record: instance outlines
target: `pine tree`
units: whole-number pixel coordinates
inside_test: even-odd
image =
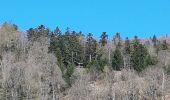
[[[82,46],[79,40],[80,36],[79,33],[78,33],[74,31],[71,33],[71,34],[69,42],[70,42],[71,53],[72,52],[73,53],[72,56],[74,58],[71,58],[75,61],[73,62],[79,63],[83,62],[83,44]]]
[[[130,39],[129,41],[128,36],[125,41],[124,49],[123,53],[124,53],[123,57],[124,61],[124,68],[128,68],[128,70],[131,66],[131,61],[130,63],[131,55],[130,57],[131,52],[131,48]]]
[[[124,54],[127,54],[125,55],[130,54],[131,50],[130,43],[130,39],[129,41],[128,36],[125,41]]]
[[[67,68],[66,71],[63,76],[65,80],[69,87],[70,85],[71,87],[72,82],[71,78],[74,72],[75,66],[74,64],[69,63]]]
[[[57,36],[61,36],[62,34],[61,29],[60,31],[59,27],[56,27],[55,31],[54,29],[54,34]]]
[[[85,53],[85,65],[89,64],[87,63],[90,62],[96,58],[96,52],[97,46],[97,42],[93,37],[92,33],[89,33],[87,36],[86,48]]]
[[[70,35],[70,28],[68,26],[66,29],[65,35]]]
[[[62,40],[61,42],[62,38],[62,34],[58,27],[54,30],[55,31],[51,33],[50,36],[50,41],[49,52],[53,53],[57,58],[58,64],[62,72],[64,71],[63,59],[61,49],[62,45],[61,44]]]
[[[113,39],[114,45],[120,45],[121,47],[121,42],[122,42],[121,38],[120,33],[116,33],[116,34]]]
[[[162,45],[162,50],[167,50],[168,48],[168,44],[166,40],[163,40]]]
[[[101,36],[100,42],[102,46],[105,46],[107,44],[107,40],[108,36],[106,33],[107,32],[103,32]]]
[[[154,48],[157,55],[158,55],[158,53],[160,49],[160,44],[155,34],[152,39],[153,45]]]
[[[57,57],[59,61],[60,59],[60,62],[63,62],[66,67],[69,63],[82,63],[83,61],[83,46],[79,40],[80,36],[80,34],[74,31],[72,32],[71,33],[67,27],[67,29],[65,33],[66,34],[62,34],[60,30],[58,29],[60,28],[56,28],[53,33],[51,37],[50,50],[54,52],[55,52],[55,53]]]
[[[136,35],[135,38],[133,42],[133,49],[131,55],[131,62],[134,69],[135,70],[139,72],[140,72],[147,67],[147,64],[148,66],[146,59],[147,61],[147,56],[149,55],[147,49],[144,45],[140,44],[139,40],[138,39]]]
[[[31,28],[27,31],[27,37],[30,42],[41,41],[39,40],[43,37],[48,37],[50,32],[49,29],[48,29],[43,25],[41,25],[36,28],[35,29]]]
[[[116,46],[116,48],[114,52],[113,53],[112,62],[112,66],[114,70],[121,70],[121,69],[123,66],[123,59],[119,46]]]
[[[156,35],[154,35],[152,39],[153,45],[155,48],[157,45],[157,40],[158,42]]]

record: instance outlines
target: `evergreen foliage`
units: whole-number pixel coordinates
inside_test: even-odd
[[[87,39],[85,53],[85,61],[84,62],[86,66],[88,63],[88,62],[92,62],[90,61],[95,60],[96,56],[97,44],[97,42],[93,37],[92,33],[90,33],[87,35]]]
[[[49,29],[48,29],[43,25],[41,25],[36,28],[31,28],[28,30],[27,31],[27,37],[30,42],[40,41],[41,37],[48,37],[50,33]]]
[[[157,42],[158,42],[156,35],[154,35],[152,39],[153,45],[155,48],[157,46]]]
[[[117,32],[113,39],[114,45],[120,45],[121,46],[122,39],[121,38],[120,33]]]
[[[98,72],[103,72],[105,64],[106,66],[107,64],[107,59],[101,58],[101,56],[99,56],[94,60],[91,61],[93,62],[89,62],[87,66],[87,68],[89,68],[91,70],[96,70]]]
[[[100,42],[94,39],[92,33],[89,33],[86,40],[83,40],[84,35],[80,32],[72,31],[67,27],[66,32],[62,33],[58,27],[53,31],[51,31],[42,25],[36,28],[32,28],[27,31],[27,37],[28,41],[20,37],[18,33],[19,33],[17,26],[13,24],[9,25],[6,23],[0,27],[0,97],[1,100],[22,100],[29,99],[33,100],[40,99],[57,100],[61,94],[62,98],[71,97],[70,93],[72,89],[77,92],[73,93],[76,99],[79,98],[77,95],[82,96],[82,100],[87,96],[92,97],[94,96],[86,93],[92,93],[90,88],[88,87],[96,85],[94,89],[99,86],[103,86],[103,84],[109,85],[103,88],[107,90],[101,95],[104,95],[102,99],[104,100],[108,99],[108,93],[109,95],[109,99],[118,99],[122,99],[122,95],[132,99],[137,98],[137,100],[139,96],[144,97],[141,99],[146,99],[145,97],[157,98],[156,95],[162,96],[166,89],[161,90],[160,94],[157,94],[159,89],[164,85],[168,88],[169,81],[167,76],[170,75],[170,66],[165,66],[165,76],[163,71],[160,66],[162,64],[162,60],[165,60],[165,65],[168,65],[168,56],[166,56],[169,44],[167,43],[170,42],[165,40],[160,43],[154,34],[152,41],[154,46],[144,46],[136,35],[132,43],[128,38],[123,42],[121,40],[120,33],[116,33],[116,37],[115,39],[116,45],[109,43],[109,45],[105,45],[108,43],[107,38],[106,32],[103,32],[101,36]],[[152,51],[153,47],[162,49],[166,57],[164,57],[158,65],[158,67],[153,67],[154,71],[150,70],[147,73],[147,69],[144,71],[142,71],[150,65],[154,65],[158,63],[158,56],[150,55],[148,51],[147,47]],[[136,71],[141,72],[139,76],[134,73],[128,70],[122,70],[124,66],[128,65]],[[93,99],[98,98],[96,99],[101,99],[100,96],[95,95]],[[89,73],[81,72],[89,68]],[[147,87],[142,88],[144,82],[147,83]],[[110,64],[110,52],[112,52],[111,59],[112,62]],[[68,90],[65,91],[66,87],[65,88],[67,82]],[[113,71],[109,68],[111,67],[117,71]],[[112,92],[116,92],[114,96],[111,95]],[[120,87],[123,87],[123,91],[119,90]],[[142,79],[142,83],[136,82]],[[66,91],[68,96],[63,95]],[[112,91],[112,85],[115,90],[116,91]],[[86,68],[82,68],[80,64],[81,64]],[[139,91],[143,91],[141,92],[145,94],[140,94]],[[76,68],[79,64],[81,67]],[[100,78],[102,80],[95,80]],[[165,85],[163,82],[165,78]],[[107,63],[109,58],[109,64]],[[93,78],[91,81],[91,76]],[[97,84],[100,82],[102,84]],[[80,91],[82,93],[77,93]],[[142,90],[138,90],[141,88]]]
[[[154,50],[155,48],[155,52],[158,56],[158,52],[160,51],[160,40],[159,42],[156,36],[157,35],[154,35],[152,39]]]
[[[74,72],[75,66],[75,65],[70,63],[67,67],[67,68],[63,76],[65,80],[69,87],[70,85],[71,87],[72,82],[71,78]]]
[[[114,52],[113,51],[112,60],[112,66],[114,70],[121,70],[122,67],[123,69],[123,59],[119,46],[116,46],[116,48]]]
[[[131,53],[130,40],[129,41],[128,36],[125,41],[124,54],[127,55],[125,54],[130,54]]]
[[[147,58],[150,57],[146,47],[140,43],[138,38],[137,37],[136,35],[132,45],[133,49],[132,48],[131,58],[131,62],[134,69],[135,70],[139,72],[140,72],[144,69],[149,65],[150,61],[146,61],[150,59]]]
[[[107,44],[107,40],[108,36],[106,33],[107,32],[103,32],[101,36],[100,42],[102,46],[105,46]]]
[[[50,41],[51,39],[49,50],[54,53],[57,57],[59,62],[64,63],[65,67],[66,65],[67,67],[68,63],[78,63],[83,61],[83,47],[79,41],[79,38],[80,34],[75,32],[76,31],[74,31],[70,33],[70,31],[68,30],[64,33],[66,34],[62,34],[60,30],[58,29],[60,28],[56,28],[56,29],[52,35],[51,34],[51,38]]]
[[[168,44],[166,40],[163,40],[162,44],[161,45],[162,50],[168,50]]]

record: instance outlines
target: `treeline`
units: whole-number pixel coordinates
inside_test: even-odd
[[[124,68],[128,68],[136,70],[138,72],[140,72],[148,66],[153,65],[157,63],[157,59],[155,55],[150,55],[147,48],[147,42],[154,48],[154,52],[157,54],[160,50],[167,50],[168,48],[168,44],[166,40],[160,41],[159,41],[155,35],[150,40],[145,43],[141,43],[137,36],[136,37],[135,35],[133,40],[126,39],[125,41],[121,39],[120,33],[116,33],[113,37],[113,41],[108,41],[108,36],[106,32],[101,33],[101,36],[99,41],[98,41],[94,38],[92,33],[87,34],[87,36],[86,36],[81,32],[70,31],[68,27],[65,32],[61,32],[61,31],[58,27],[53,31],[49,30],[49,29],[42,25],[41,25],[36,28],[31,28],[27,31],[27,35],[28,41],[35,42],[35,41],[39,41],[40,37],[47,37],[49,40],[49,52],[53,53],[57,58],[59,67],[60,67],[67,82],[70,84],[70,80],[71,74],[72,74],[75,67],[81,64],[84,68],[95,69],[95,71],[102,72],[104,68],[105,65],[111,65],[114,70],[120,70]]]
[[[1,97],[5,98],[6,100],[10,99],[15,98],[14,100],[21,100],[25,98],[29,99],[34,98],[45,98],[50,100],[58,98],[58,94],[65,89],[63,85],[67,85],[67,87],[71,87],[75,80],[76,79],[73,74],[76,67],[80,67],[87,68],[89,73],[91,74],[92,80],[95,80],[100,74],[104,72],[105,66],[111,66],[112,70],[119,71],[126,69],[130,69],[134,70],[138,73],[142,72],[145,69],[149,66],[157,64],[158,62],[157,56],[160,50],[169,50],[169,45],[166,40],[160,41],[155,35],[149,40],[144,43],[142,43],[138,37],[134,35],[134,39],[130,40],[127,37],[124,41],[121,37],[120,33],[116,33],[113,37],[112,41],[108,41],[108,36],[106,32],[102,32],[99,42],[94,38],[92,33],[88,33],[86,37],[82,32],[71,31],[68,27],[64,33],[57,27],[54,31],[50,30],[43,25],[33,28],[28,29],[26,33],[27,34],[26,39],[22,37],[23,33],[19,32],[18,27],[13,24],[4,23],[0,29],[0,57],[1,79],[3,80],[1,84],[1,88],[2,92]],[[149,48],[150,46],[153,47],[152,53],[151,54]]]

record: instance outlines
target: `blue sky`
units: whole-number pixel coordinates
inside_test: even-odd
[[[127,36],[131,38],[135,35],[137,35],[142,38],[149,37],[155,34],[158,36],[168,34],[170,34],[170,0],[0,0],[0,22],[1,24],[6,21],[8,22],[17,24],[22,31],[26,30],[31,27],[35,27],[38,25],[43,24],[49,28],[53,29],[58,26],[64,31],[68,26],[72,30],[81,31],[85,34],[92,32],[96,38],[99,38],[101,33],[105,30],[111,38],[116,32],[120,32],[123,38]]]

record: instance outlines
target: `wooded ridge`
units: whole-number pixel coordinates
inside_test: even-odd
[[[126,38],[125,40],[121,38],[121,33],[114,33],[112,40],[108,40],[108,36],[106,32],[102,32],[99,41],[94,38],[92,33],[88,33],[86,37],[82,32],[71,31],[68,27],[64,33],[57,26],[55,30],[50,30],[43,25],[41,25],[35,28],[31,28],[26,31],[26,36],[23,35],[23,32],[19,31],[17,25],[8,23],[3,23],[0,28],[0,100],[170,100],[170,38],[167,34],[164,38],[154,36],[148,39],[139,39],[137,35],[132,39]]]

